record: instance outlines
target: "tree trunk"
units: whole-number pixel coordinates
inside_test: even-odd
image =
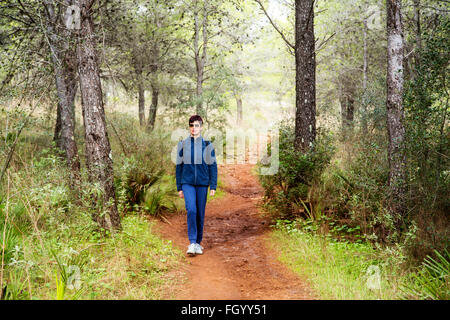
[[[236,97],[237,112],[237,121],[236,121],[239,126],[242,122],[243,116],[242,103],[242,99],[240,95],[238,94],[234,96]]]
[[[93,0],[77,0],[81,11],[81,26],[79,42],[77,50],[80,82],[80,87],[82,102],[82,111],[85,130],[86,160],[89,182],[92,184],[98,184],[103,195],[99,197],[97,192],[92,193],[93,206],[93,219],[98,223],[100,227],[113,231],[121,228],[120,218],[118,213],[115,195],[113,176],[112,155],[106,125],[99,70],[95,48],[95,42],[92,17],[90,11]],[[95,208],[101,208],[104,212],[98,212]]]
[[[204,72],[204,68],[206,63],[207,55],[207,14],[208,16],[207,7],[208,2],[209,1],[205,0],[203,10],[202,36],[203,40],[202,47],[202,55],[200,55],[199,48],[199,37],[200,33],[199,18],[199,11],[195,7],[194,18],[194,54],[195,58],[196,70],[196,94],[197,100],[196,113],[202,117],[206,118],[205,111],[204,113],[202,99],[203,101],[203,90]]]
[[[160,50],[158,41],[155,41],[153,46],[152,55],[153,57],[150,71],[151,73],[151,79],[152,97],[152,101],[151,105],[149,109],[149,116],[147,126],[147,132],[153,131],[155,123],[158,106],[159,98],[159,89],[158,74],[159,64]],[[159,26],[159,21],[155,17],[155,23],[158,28]]]
[[[367,36],[368,27],[367,24],[367,18],[365,18],[363,24],[363,91],[362,114],[362,124],[361,122],[363,135],[366,136],[368,132],[367,123],[367,89],[368,69]]]
[[[388,136],[389,140],[388,157],[390,170],[389,177],[389,183],[391,203],[391,212],[395,215],[394,219],[396,227],[400,227],[402,221],[402,217],[405,212],[405,194],[406,190],[405,185],[406,179],[404,142],[405,138],[404,117],[403,100],[402,102],[403,90],[403,37],[401,7],[401,0],[387,0],[387,36],[388,40],[387,47],[387,104],[386,102]]]
[[[139,121],[141,128],[144,127],[145,123],[145,90],[143,80],[142,72],[137,74],[138,80],[138,107]]]
[[[58,100],[57,109],[57,116],[55,128],[54,140],[59,148],[65,152],[66,158],[70,173],[69,186],[77,193],[81,182],[80,165],[79,157],[76,143],[74,135],[75,124],[74,103],[77,87],[76,70],[76,53],[71,47],[71,33],[66,27],[61,25],[59,18],[55,12],[55,7],[53,1],[48,0],[44,3],[47,14],[47,26],[48,38],[54,72]],[[59,8],[58,12],[64,12],[61,8],[71,5],[72,1],[68,0]]]
[[[295,129],[295,139],[294,146],[296,151],[306,152],[314,145],[316,133],[316,111],[315,88],[315,66],[316,68],[315,55],[314,20],[314,0],[295,0],[295,52],[296,74],[296,106]]]
[[[156,116],[158,105],[159,95],[159,91],[156,84],[152,86],[152,103],[149,110],[149,117],[147,126],[148,130],[149,133],[153,130],[156,118]]]
[[[351,78],[346,80],[342,80],[341,90],[340,94],[341,114],[342,128],[345,133],[349,133],[352,130],[354,122],[354,99],[355,91],[351,83]]]
[[[55,142],[56,146],[62,150],[63,150],[62,142],[61,137],[61,131],[62,127],[61,120],[61,103],[58,99],[56,114],[56,119],[54,132],[53,141]],[[56,69],[54,72],[55,72],[56,75]],[[55,75],[55,79],[56,81],[56,77]]]
[[[420,12],[420,0],[414,0],[414,15],[416,38],[416,42],[417,48],[421,49],[422,47],[421,27]]]
[[[60,143],[59,148],[65,151],[67,161],[70,171],[70,185],[73,190],[77,190],[81,183],[80,162],[74,134],[75,128],[75,124],[74,103],[77,86],[75,74],[76,62],[76,57],[74,52],[70,57],[63,62],[64,66],[55,66],[55,71],[56,85],[58,94],[60,114],[60,127],[61,125]]]

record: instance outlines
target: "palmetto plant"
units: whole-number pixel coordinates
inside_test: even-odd
[[[14,272],[9,272],[9,281],[3,289],[3,293],[2,298],[4,300],[22,300],[29,299],[29,293],[27,290],[26,285],[27,279],[26,281],[25,273],[23,269],[18,269]]]
[[[158,182],[148,188],[144,200],[143,206],[145,211],[153,215],[158,215],[164,210],[175,210],[176,206],[175,202],[177,195],[174,191],[174,187],[175,185],[173,181],[170,181],[170,176],[163,176]]]
[[[3,228],[0,229],[2,236],[4,231],[4,244],[3,241],[3,237],[0,237],[0,264],[3,258],[4,265],[5,264],[9,263],[9,262],[13,255],[13,250],[16,245],[18,241],[18,237],[14,230],[11,226],[7,226],[3,231]]]
[[[63,300],[66,292],[66,288],[71,289],[77,289],[71,299],[77,299],[83,292],[82,288],[79,288],[79,272],[84,266],[87,262],[88,255],[84,253],[86,252],[71,254],[69,255],[68,259],[61,259],[52,248],[50,251],[55,260],[57,264],[59,273],[59,278],[57,270],[55,270],[56,292],[56,300]],[[76,286],[73,285],[73,280],[77,281],[76,282]]]
[[[128,178],[127,184],[128,188],[128,196],[131,203],[140,203],[143,199],[147,188],[148,188],[157,182],[161,176],[163,172],[162,170],[158,171],[154,174],[150,174],[147,172],[138,169],[132,169],[127,178]]]
[[[435,250],[436,259],[434,259],[428,255],[424,260],[418,273],[413,275],[411,284],[407,285],[402,288],[403,293],[402,298],[407,299],[443,300],[447,300],[450,299],[450,255],[446,248],[442,254]]]

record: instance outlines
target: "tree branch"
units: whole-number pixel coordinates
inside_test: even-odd
[[[287,45],[293,49],[295,49],[295,46],[290,42],[289,42],[285,36],[276,25],[270,17],[262,4],[260,0],[253,0],[259,4],[262,10],[268,19],[269,21],[275,29],[281,36],[284,41],[285,41]]]

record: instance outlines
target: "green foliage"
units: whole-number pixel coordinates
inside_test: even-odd
[[[288,121],[282,121],[279,128],[280,132],[279,143],[279,167],[278,172],[273,175],[258,175],[265,192],[266,206],[270,208],[276,208],[273,212],[279,218],[286,218],[293,217],[299,214],[305,214],[305,202],[309,203],[306,212],[312,212],[315,208],[315,200],[311,195],[310,190],[317,180],[329,162],[334,151],[334,147],[330,135],[320,132],[317,137],[316,144],[309,152],[302,154],[294,150],[294,129],[292,124]],[[264,165],[259,162],[259,166]]]
[[[389,172],[386,152],[387,152],[386,142],[378,137],[361,139],[359,135],[355,135],[343,145],[341,145],[341,152],[337,153],[321,177],[321,182],[315,191],[319,196],[323,205],[336,221],[342,220],[353,227],[360,226],[362,232],[374,240],[385,241],[392,231],[392,224],[384,205]]]
[[[88,261],[88,255],[87,251],[77,252],[71,248],[69,248],[68,252],[61,256],[58,256],[54,249],[50,249],[50,253],[55,260],[58,267],[58,271],[55,270],[56,292],[56,300],[63,300],[66,292],[66,288],[72,289],[77,289],[74,294],[75,299],[82,293],[80,275]]]
[[[149,134],[139,127],[138,121],[130,116],[115,113],[111,114],[112,122],[111,128],[114,128],[118,135],[113,140],[112,144],[114,153],[114,173],[115,177],[114,181],[118,202],[118,209],[122,216],[131,211],[140,207],[145,200],[148,189],[159,181],[166,173],[174,170],[174,166],[170,158],[172,143],[170,139],[170,131],[157,127]]]
[[[337,239],[330,234],[322,235],[318,234],[320,225],[311,220],[298,219],[293,221],[289,220],[278,220],[274,228],[272,239],[281,253],[279,258],[295,271],[308,279],[321,299],[425,299],[448,300],[450,295],[449,284],[450,258],[448,250],[444,250],[442,254],[435,250],[434,257],[427,256],[420,267],[408,270],[403,268],[404,263],[407,259],[401,246],[383,247],[378,245],[374,246],[364,240],[357,242]],[[340,232],[357,232],[358,230],[340,226]]]
[[[444,300],[450,300],[450,255],[446,248],[443,254],[441,254],[436,250],[434,251],[435,259],[428,255],[422,263],[422,265],[418,272],[412,275],[412,282],[404,286],[402,291],[404,292],[403,298],[408,299]]]
[[[177,204],[178,194],[176,188],[176,183],[171,175],[165,175],[156,183],[149,188],[146,192],[143,204],[142,204],[144,211],[152,215],[158,215],[164,211],[177,211]]]
[[[123,231],[105,240],[98,245],[89,249],[90,260],[82,275],[82,283],[86,290],[83,296],[84,299],[160,299],[165,293],[162,288],[171,283],[172,277],[167,273],[174,269],[181,257],[181,252],[173,248],[171,243],[160,238],[152,231],[154,225],[143,215],[128,214],[122,221]]]
[[[381,249],[376,249],[369,243],[365,241],[358,242],[337,240],[329,234],[323,235],[317,234],[320,225],[309,220],[298,219],[294,221],[278,221],[274,228],[274,232],[271,237],[272,243],[276,243],[280,254],[279,259],[286,264],[295,272],[308,281],[316,296],[320,299],[397,299],[399,294],[399,286],[404,280],[404,276],[395,255],[390,252],[384,256]]]
[[[413,193],[417,196],[410,200],[416,202],[419,195],[425,203],[431,204],[431,209],[438,208],[450,210],[450,203],[447,195],[449,189],[448,168],[450,164],[448,154],[450,143],[448,128],[448,108],[449,96],[446,79],[449,70],[450,52],[450,41],[448,35],[448,31],[450,27],[450,19],[444,15],[440,17],[438,27],[433,33],[425,32],[423,38],[425,44],[422,49],[417,52],[418,59],[416,66],[414,79],[407,83],[404,96],[406,112],[407,141],[410,181]]]
[[[358,107],[355,111],[355,122],[359,124],[361,131],[365,130],[370,135],[360,138],[372,138],[371,136],[382,134],[383,139],[386,140],[384,137],[386,130],[386,103],[385,99],[386,93],[386,76],[383,71],[378,70],[377,73],[373,76],[373,80],[369,82],[365,91],[362,90],[356,94],[355,103]]]
[[[406,139],[408,178],[408,198],[410,213],[408,221],[417,221],[418,235],[414,243],[410,247],[410,254],[421,261],[427,254],[432,254],[434,249],[442,251],[447,245],[450,238],[450,227],[448,216],[450,209],[450,199],[448,195],[450,191],[449,166],[450,168],[450,138],[448,122],[449,116],[449,103],[448,78],[450,55],[450,40],[448,33],[450,22],[448,15],[441,15],[436,17],[436,27],[433,31],[425,29],[422,38],[423,46],[415,52],[416,60],[414,71],[414,78],[405,83],[404,101],[405,109]]]
[[[2,300],[24,300],[29,299],[30,296],[27,290],[27,283],[26,276],[24,270],[20,269],[14,272],[10,272],[8,281],[3,289],[3,293]]]
[[[149,168],[137,161],[136,161],[134,157],[122,159],[122,166],[115,172],[115,184],[119,199],[120,206],[119,210],[124,214],[131,209],[133,209],[136,205],[140,205],[144,200],[147,189],[156,183],[161,177],[163,173],[163,169],[157,170],[153,168]]]
[[[58,278],[58,275],[56,271],[55,272],[55,276],[56,288],[57,292],[56,293],[56,300],[62,300],[64,299],[65,289],[65,284],[64,280],[62,276]]]

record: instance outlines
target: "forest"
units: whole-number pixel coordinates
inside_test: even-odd
[[[0,300],[182,300],[186,299],[281,300],[448,300],[450,296],[450,176],[449,88],[447,80],[450,56],[450,1],[444,0],[1,0],[0,11]],[[177,191],[174,156],[178,142],[189,136],[189,118],[194,114],[202,117],[202,136],[213,144],[219,173],[216,193],[207,197],[204,232],[204,254],[192,258],[184,255],[187,244],[186,203]]]

